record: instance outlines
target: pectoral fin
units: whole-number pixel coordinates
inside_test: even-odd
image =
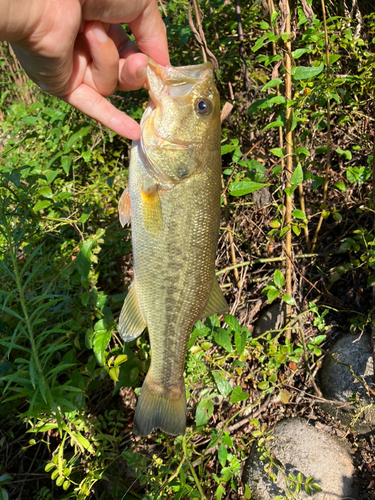
[[[142,213],[146,231],[151,234],[156,234],[162,230],[162,213],[161,202],[158,187],[155,183],[151,182],[146,184],[141,191],[142,201]]]
[[[225,298],[224,297],[219,285],[215,276],[214,278],[210,294],[202,315],[202,317],[208,317],[214,314],[222,314],[228,311],[229,308]]]
[[[120,336],[125,342],[131,341],[138,337],[143,331],[147,325],[140,310],[137,296],[133,285],[131,286],[125,299],[120,315],[118,329]]]
[[[123,227],[130,222],[131,216],[131,211],[130,198],[129,191],[128,187],[127,187],[122,194],[118,204],[119,218],[120,222],[122,226]]]

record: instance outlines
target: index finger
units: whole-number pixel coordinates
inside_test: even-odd
[[[166,28],[161,18],[156,0],[148,0],[144,9],[137,18],[130,22],[128,24],[135,38],[137,45],[141,51],[151,57],[156,62],[164,66],[169,65],[170,63],[166,33]]]
[[[110,129],[119,135],[136,141],[140,139],[141,131],[139,124],[127,115],[119,110],[108,101],[95,90],[87,85],[83,83],[70,93],[61,98],[80,111],[94,119]]]

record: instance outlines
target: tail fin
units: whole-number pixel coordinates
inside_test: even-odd
[[[180,387],[164,388],[154,383],[148,375],[144,382],[135,412],[133,433],[140,436],[147,436],[155,429],[159,429],[164,432],[171,435],[184,435],[186,427],[186,397],[184,381],[182,379]]]

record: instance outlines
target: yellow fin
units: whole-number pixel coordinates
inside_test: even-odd
[[[140,310],[137,296],[133,284],[129,289],[129,290],[124,302],[120,315],[118,329],[121,338],[126,342],[133,340],[141,334],[147,325]]]
[[[148,374],[143,384],[137,405],[134,418],[134,426],[133,430],[136,435],[143,436],[147,436],[155,429],[159,429],[164,432],[171,435],[184,435],[186,427],[186,396],[184,380],[177,386],[173,387],[164,387],[156,384]]]
[[[129,191],[128,187],[127,187],[122,194],[119,201],[118,207],[119,215],[119,219],[122,226],[123,227],[130,222],[131,216],[131,211],[130,198]]]
[[[222,314],[228,311],[229,308],[225,298],[224,297],[219,285],[215,276],[214,278],[212,286],[209,297],[201,317],[208,317],[214,314]]]
[[[153,183],[149,186],[145,186],[141,191],[142,201],[142,213],[146,231],[152,234],[159,233],[162,229],[162,213],[160,197],[158,190],[158,186]]]

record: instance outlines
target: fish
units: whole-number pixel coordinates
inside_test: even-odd
[[[189,337],[193,326],[199,319],[226,312],[228,307],[215,275],[215,261],[220,219],[221,173],[221,147],[220,100],[211,63],[179,67],[161,66],[150,60],[147,67],[147,84],[150,99],[141,119],[141,139],[132,142],[130,160],[128,186],[122,194],[119,204],[119,216],[122,226],[131,222],[134,276],[120,314],[118,328],[122,341],[129,342],[138,337],[147,326],[151,349],[151,363],[142,387],[135,411],[133,432],[140,436],[147,436],[156,428],[169,435],[184,435],[186,428],[186,392],[184,380],[184,367]]]

